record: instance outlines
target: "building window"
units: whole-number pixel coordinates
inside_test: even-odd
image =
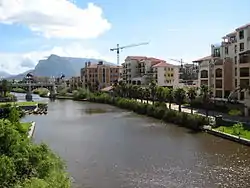
[[[244,43],[240,43],[240,51],[244,51]]]
[[[222,76],[222,69],[218,68],[217,70],[216,68],[215,75],[215,76],[221,78]]]
[[[228,47],[225,47],[225,54],[228,55]]]
[[[237,87],[237,79],[235,79],[235,87]]]
[[[234,52],[237,53],[237,45],[235,45],[234,48]]]
[[[172,72],[171,77],[173,77],[173,73]]]
[[[215,86],[217,87],[215,88],[222,88],[222,80],[216,80]]]
[[[164,68],[164,71],[166,71],[166,68]]]
[[[235,64],[237,64],[237,56],[234,57]]]
[[[215,97],[218,98],[222,98],[222,91],[220,90],[216,90],[215,93]]]
[[[202,70],[201,73],[200,77],[203,78],[208,78],[208,71],[206,70]]]
[[[244,30],[243,30],[239,32],[239,39],[244,39]]]
[[[240,77],[249,77],[249,68],[240,68]]]
[[[235,76],[237,76],[237,68],[235,68]]]

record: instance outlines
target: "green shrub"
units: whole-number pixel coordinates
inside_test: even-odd
[[[239,110],[237,109],[233,109],[231,110],[227,113],[231,116],[241,116],[242,114],[243,113]]]
[[[63,163],[60,158],[56,155],[44,144],[39,145],[35,144],[30,141],[25,134],[21,134],[14,124],[13,124],[8,121],[0,120],[0,183],[1,181],[0,188],[27,187],[53,187],[70,188],[70,181],[65,171],[65,167]]]
[[[26,93],[26,91],[24,89],[20,88],[12,88],[12,92],[21,93]]]
[[[149,104],[145,104],[131,99],[116,97],[118,98],[111,97],[110,95],[106,94],[91,94],[89,97],[89,101],[101,103],[112,104],[119,107],[124,109],[131,110],[139,114],[144,114],[155,118],[164,120],[165,122],[169,122],[195,130],[201,130],[202,126],[208,124],[208,119],[205,117],[199,115],[189,114],[172,110],[170,110],[166,107],[165,103],[161,103],[157,102],[153,105]]]

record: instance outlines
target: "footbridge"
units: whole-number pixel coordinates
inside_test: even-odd
[[[27,90],[26,99],[28,100],[32,100],[32,91],[36,89],[43,88],[45,88],[49,90],[50,96],[52,98],[54,98],[56,93],[56,87],[55,83],[33,83],[29,82],[27,83],[14,83],[12,84],[12,88],[21,88],[25,90],[26,92]]]
[[[15,88],[21,88],[27,91],[28,93],[29,89],[31,91],[35,89],[44,88],[48,89],[50,91],[54,90],[56,86],[54,83],[16,83],[12,84],[12,87]]]

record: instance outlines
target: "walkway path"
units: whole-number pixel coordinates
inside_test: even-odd
[[[210,119],[214,120],[215,118],[213,117],[220,115],[222,115],[223,118],[226,119],[233,121],[250,122],[250,118],[248,117],[235,116],[231,116],[225,113],[213,111],[209,111],[209,119]],[[200,109],[194,108],[193,111],[194,114],[204,115],[202,116],[206,115],[206,113],[204,109]],[[191,113],[191,108],[186,106],[182,106],[182,112]],[[174,110],[178,111],[179,109],[178,105],[173,103],[171,105],[171,109]],[[166,103],[167,107],[169,106],[169,103]],[[152,104],[152,101],[149,101],[150,104]],[[142,101],[145,103],[146,103],[146,100]],[[139,102],[142,100],[138,100]]]

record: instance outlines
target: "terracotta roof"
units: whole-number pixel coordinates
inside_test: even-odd
[[[165,60],[158,59],[153,57],[149,57],[146,59],[153,61],[163,61]]]
[[[97,64],[89,64],[91,65],[87,66],[87,68],[97,68]]]
[[[128,60],[138,60],[138,61],[148,58],[145,56],[127,56],[125,60],[125,61]]]
[[[246,24],[236,29],[236,31],[244,29],[250,26],[250,23],[249,23],[247,24]]]
[[[102,66],[101,64],[101,66],[113,68],[122,68],[122,66],[112,65],[103,64]],[[96,63],[92,63],[94,64],[90,64],[87,68],[97,68],[98,66],[98,64]]]
[[[198,62],[202,61],[209,60],[212,58],[211,56],[207,56],[193,61],[194,62]]]
[[[175,65],[167,63],[164,61],[161,62],[153,66],[152,67],[152,68],[161,67],[166,67],[173,66]]]
[[[125,61],[128,60],[135,60],[140,61],[145,60],[149,60],[153,62],[158,62],[156,63],[161,62],[165,60],[158,59],[153,57],[139,56],[127,56],[127,59],[126,57]]]

